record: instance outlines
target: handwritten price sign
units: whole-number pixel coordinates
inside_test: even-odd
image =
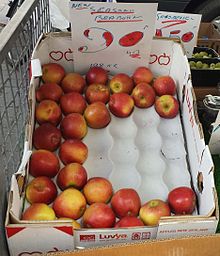
[[[76,72],[85,73],[88,68],[92,66],[101,66],[105,67],[113,74],[120,72],[124,72],[132,74],[133,70],[138,66],[146,66],[149,62],[152,39],[154,34],[157,7],[157,3],[129,4],[125,3],[89,2],[70,2],[70,19],[72,26],[72,48],[74,56],[74,69]]]
[[[198,32],[200,24],[201,19],[201,15],[195,14],[178,13],[168,12],[164,12],[160,11],[162,12],[157,12],[156,26],[156,30],[155,34],[156,36],[160,36],[180,39],[183,44],[186,51],[187,56],[190,57],[192,56],[194,46],[196,45],[197,41]]]

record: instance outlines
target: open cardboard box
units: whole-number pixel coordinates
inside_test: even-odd
[[[192,185],[197,195],[198,202],[196,214],[191,216],[175,216],[162,218],[158,226],[154,227],[111,229],[81,229],[73,231],[71,222],[67,221],[39,222],[33,222],[21,221],[20,217],[24,207],[24,194],[25,188],[28,178],[28,161],[32,148],[32,134],[34,127],[35,89],[39,84],[39,63],[58,62],[69,72],[73,69],[73,60],[71,46],[71,37],[69,33],[49,33],[40,39],[33,53],[32,70],[32,79],[31,79],[29,100],[30,106],[30,117],[27,125],[24,155],[20,168],[12,177],[5,226],[9,249],[11,255],[25,255],[66,250],[70,251],[76,248],[84,248],[107,245],[117,243],[123,243],[136,242],[151,239],[158,239],[175,238],[189,236],[214,234],[216,230],[218,222],[218,211],[217,196],[214,183],[213,174],[214,168],[212,158],[208,148],[205,144],[202,129],[197,116],[196,105],[196,101],[190,77],[190,70],[187,58],[181,45],[176,41],[165,39],[154,39],[151,54],[155,61],[160,56],[165,57],[163,62],[154,61],[150,60],[150,67],[155,75],[169,74],[174,78],[177,84],[177,94],[180,104],[180,114],[184,139],[184,143],[187,154],[187,163],[189,167]],[[55,60],[56,56],[60,57]]]
[[[198,35],[197,45],[203,47],[208,47],[213,49],[220,54],[220,34],[218,30],[216,29],[212,23],[201,23]]]

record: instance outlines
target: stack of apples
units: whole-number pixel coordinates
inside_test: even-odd
[[[29,166],[30,179],[26,189],[26,198],[30,205],[25,210],[22,215],[22,220],[46,220],[67,219],[72,220],[74,227],[101,228],[138,226],[149,225],[157,225],[161,216],[168,216],[172,214],[192,214],[196,204],[196,196],[192,189],[187,187],[180,187],[168,194],[166,202],[157,199],[149,201],[142,205],[138,194],[133,188],[124,188],[114,192],[112,185],[108,179],[101,177],[88,178],[89,171],[83,165],[89,154],[87,145],[83,141],[89,127],[93,129],[103,129],[111,122],[111,115],[121,118],[125,118],[131,115],[135,108],[148,108],[154,106],[157,113],[163,118],[174,118],[179,112],[179,104],[176,96],[176,84],[170,76],[162,76],[155,78],[148,67],[138,67],[131,77],[123,72],[110,77],[107,71],[100,67],[91,67],[84,76],[77,73],[66,73],[63,67],[55,62],[42,65],[42,83],[36,90],[35,128],[33,132],[33,152],[30,159]]]

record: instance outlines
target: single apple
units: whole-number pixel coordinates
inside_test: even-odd
[[[196,204],[196,196],[194,191],[189,187],[181,186],[183,187],[178,187],[169,192],[168,197],[168,202],[172,212],[175,214],[180,215],[188,214],[192,214],[195,208]]]
[[[65,217],[70,218],[76,220],[80,218],[83,214],[85,212],[86,206],[86,200],[83,194],[78,190],[74,188],[68,188],[60,193],[56,198],[53,203],[53,208],[57,217],[59,218],[61,217]]]
[[[124,73],[119,73],[115,75],[114,75],[110,81],[109,84],[110,89],[112,93],[125,93],[130,94],[132,91],[134,87],[134,83],[131,77]]]
[[[63,67],[59,64],[55,63],[47,63],[42,66],[42,80],[46,83],[55,83],[59,84],[64,77],[65,75],[65,71]]]
[[[64,190],[70,187],[73,187],[80,190],[83,188],[87,181],[87,172],[86,170],[81,164],[77,163],[70,163],[63,167],[59,172],[56,179],[58,187],[62,190]]]
[[[49,123],[44,123],[36,128],[33,133],[33,144],[36,149],[43,149],[51,151],[55,151],[60,145],[61,141],[61,133],[60,129]]]
[[[54,211],[51,207],[46,204],[42,203],[34,203],[25,209],[22,215],[22,220],[39,221],[46,221],[55,220],[56,218],[55,212]]]
[[[121,218],[127,216],[137,216],[139,212],[141,206],[141,202],[140,198],[138,194],[135,189],[129,188],[123,188],[121,189],[120,189],[112,196],[111,203],[112,208],[115,213],[117,217]]]
[[[88,154],[88,149],[86,145],[80,140],[76,139],[67,139],[69,140],[65,140],[61,145],[59,151],[59,155],[60,159],[63,163],[65,165],[67,164],[77,162],[75,163],[83,164],[87,158]]]
[[[28,183],[25,193],[27,201],[32,204],[35,203],[42,203],[49,204],[53,202],[57,195],[57,189],[55,184],[49,177],[45,176],[41,176],[35,178]]]
[[[122,217],[120,220],[119,219],[116,223],[114,227],[116,228],[131,227],[139,227],[144,226],[144,223],[138,218],[134,216],[124,216],[126,217]]]
[[[155,109],[156,111],[160,116],[161,117],[169,119],[176,117],[179,112],[179,103],[177,99],[174,96],[170,95],[163,95],[159,97],[158,97],[155,102]]]
[[[75,220],[70,218],[62,217],[57,219],[60,220],[68,220],[72,222],[73,229],[80,229],[81,227],[80,223],[79,223]]]
[[[166,216],[170,216],[171,214],[171,212],[168,204],[165,202],[159,199],[153,199],[144,204],[140,209],[139,215],[144,224],[148,226],[154,226],[158,225],[159,222],[161,217]]]
[[[62,89],[61,88],[58,84],[54,83],[44,83],[46,84],[42,84],[36,91],[36,98],[38,102],[42,101],[43,100],[52,100],[58,102],[59,102],[60,99],[63,93]]]
[[[141,108],[146,108],[150,107],[154,104],[156,97],[155,91],[154,90],[152,86],[146,83],[142,82],[138,84],[137,84],[133,90],[131,95],[134,101],[135,106]]]
[[[36,107],[36,111],[35,115],[36,119],[39,124],[48,123],[50,123],[56,126],[58,125],[61,120],[62,116],[61,110],[59,106],[55,101],[49,100],[42,100]]]
[[[67,115],[62,119],[62,120],[60,124],[60,129],[62,134],[65,139],[82,139],[87,133],[87,124],[84,117],[81,114],[77,113],[72,113]]]
[[[167,95],[174,95],[176,92],[176,84],[172,77],[168,76],[160,76],[154,80],[153,84],[153,88],[154,88],[156,93],[158,96]]]
[[[67,73],[62,80],[61,84],[62,90],[63,88],[64,93],[74,92],[83,93],[84,89],[86,85],[86,82],[84,78],[78,73]]]
[[[60,165],[58,157],[53,153],[47,150],[45,150],[41,149],[43,150],[37,150],[33,152],[30,158],[29,167],[29,172],[33,177],[46,176],[50,178],[52,178],[56,176],[60,168]]]
[[[88,180],[83,189],[83,193],[86,199],[88,204],[99,203],[108,203],[110,200],[113,194],[113,188],[111,182],[105,178],[101,177],[93,177]]]
[[[86,80],[88,85],[95,83],[102,84],[106,84],[108,80],[108,74],[107,70],[103,69],[105,68],[99,67],[91,67],[86,74]]]
[[[73,93],[67,93],[61,96],[60,102],[60,106],[63,114],[66,115],[72,113],[78,113],[83,114],[86,107],[87,106],[85,98],[79,93],[75,92],[71,92]]]
[[[87,106],[86,110],[85,108],[84,116],[88,126],[95,129],[98,129],[106,127],[110,122],[111,121],[111,117],[109,111],[106,106],[103,102],[95,102]]]
[[[83,226],[87,228],[110,228],[114,226],[115,225],[116,217],[113,211],[107,204],[103,203],[94,203],[88,207],[82,217]]]
[[[125,93],[115,93],[110,96],[109,107],[110,112],[114,115],[118,117],[124,118],[129,116],[132,112],[134,108],[134,102],[133,98],[129,95]]]
[[[148,83],[148,84],[152,82],[153,78],[153,74],[151,70],[149,68],[142,66],[140,67],[138,67],[134,72],[132,76],[133,80],[135,84],[136,85],[142,82]]]
[[[86,90],[85,95],[85,97],[88,103],[90,104],[98,101],[102,102],[106,104],[109,100],[110,96],[110,92],[109,88],[105,85],[95,83],[97,84],[90,84]]]

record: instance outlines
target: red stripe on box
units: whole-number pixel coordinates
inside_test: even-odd
[[[71,227],[61,226],[63,227],[54,227],[54,228],[63,232],[72,236],[73,236],[73,228]]]
[[[6,227],[7,237],[9,238],[16,234],[24,229],[26,228],[24,227],[20,227],[22,228],[18,227],[11,227],[13,228],[9,227]]]

